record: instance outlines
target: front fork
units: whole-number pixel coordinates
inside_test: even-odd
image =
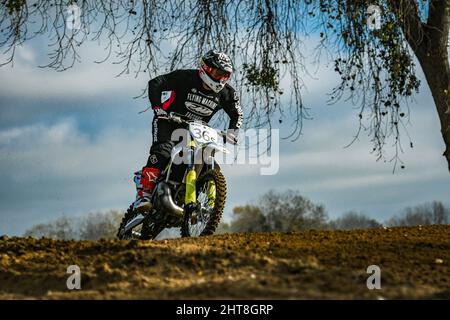
[[[196,196],[196,178],[197,180],[196,174],[194,156],[195,158],[195,141],[191,138],[188,145],[189,159],[188,169],[185,181],[186,182],[185,203],[186,208],[195,206],[197,197]]]
[[[186,178],[185,180],[186,184],[185,203],[185,207],[191,209],[195,208],[197,200],[196,189],[196,184],[197,176],[195,168],[195,142],[192,138],[188,146],[189,148],[189,161]],[[215,201],[216,195],[216,186],[214,181],[209,181],[207,188],[207,194],[209,201],[210,208],[214,208]]]

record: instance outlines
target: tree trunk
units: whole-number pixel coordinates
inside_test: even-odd
[[[443,154],[447,161],[449,172],[450,170],[450,72],[447,47],[448,43],[449,22],[450,8],[450,0],[431,0],[430,5],[427,22],[424,23],[420,21],[418,7],[416,1],[406,0],[388,0],[391,9],[396,15],[403,32],[408,42],[418,59],[424,73],[432,94],[440,121],[442,134],[446,148]]]
[[[428,22],[422,25],[424,32],[424,41],[422,41],[417,49],[416,54],[421,65],[431,91],[440,121],[441,125],[441,131],[446,148],[443,154],[447,161],[449,172],[450,170],[450,106],[449,102],[450,94],[450,71],[448,57],[448,51],[449,13],[450,7],[449,0],[431,0]]]
[[[433,55],[422,57],[418,55],[419,60],[432,94],[440,121],[442,134],[446,148],[443,154],[447,161],[449,172],[450,170],[450,112],[449,108],[450,82],[448,56],[437,55],[431,54]]]

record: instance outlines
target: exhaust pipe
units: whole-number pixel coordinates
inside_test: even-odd
[[[172,198],[171,193],[170,187],[162,180],[157,186],[157,206],[156,206],[159,210],[163,210],[174,216],[181,218],[184,213],[184,209],[175,204]],[[145,216],[139,213],[138,215],[128,222],[121,232],[123,234],[138,225],[144,220]]]
[[[159,205],[160,206],[162,210],[166,211],[173,215],[178,217],[182,217],[184,212],[183,208],[179,207],[172,199],[170,187],[169,188],[168,184],[163,181],[158,184],[157,189],[157,194]]]

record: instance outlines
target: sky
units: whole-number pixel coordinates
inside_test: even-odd
[[[0,234],[19,235],[35,224],[48,222],[62,216],[78,216],[93,212],[127,208],[135,196],[133,173],[146,163],[150,145],[152,112],[138,113],[149,105],[147,99],[133,99],[146,85],[149,75],[143,74],[136,78],[132,74],[115,77],[122,69],[109,61],[99,65],[93,62],[102,57],[102,48],[93,42],[81,47],[82,62],[63,72],[37,67],[47,62],[45,47],[40,41],[33,41],[18,48],[15,64],[0,68],[0,185]],[[303,97],[313,119],[305,121],[303,134],[295,143],[285,139],[280,141],[279,170],[276,175],[261,175],[258,165],[235,165],[223,166],[229,189],[224,221],[230,221],[233,206],[258,202],[258,197],[271,189],[279,191],[294,189],[314,202],[325,206],[330,218],[335,218],[350,210],[358,210],[382,222],[407,207],[437,199],[450,207],[450,176],[443,154],[444,148],[438,118],[430,92],[419,67],[419,76],[422,81],[420,92],[410,104],[411,117],[408,129],[415,148],[409,148],[406,136],[404,152],[401,157],[407,167],[393,171],[393,164],[377,161],[367,137],[363,134],[358,141],[348,148],[344,148],[352,139],[357,129],[357,111],[347,102],[343,101],[331,106],[326,104],[327,97],[337,80],[331,65],[322,64],[313,77],[303,75],[307,87],[303,91]],[[290,124],[287,118],[281,128],[283,133]]]

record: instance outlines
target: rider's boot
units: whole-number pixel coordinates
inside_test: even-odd
[[[136,172],[134,180],[136,184],[137,192],[136,200],[134,203],[134,209],[139,212],[150,212],[152,208],[151,199],[151,195],[156,184],[156,181],[160,174],[160,170],[156,168],[150,167],[145,167],[140,171]]]

